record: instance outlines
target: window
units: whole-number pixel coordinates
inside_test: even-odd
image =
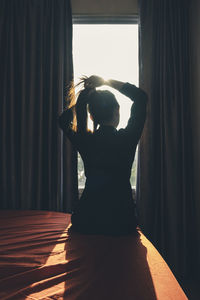
[[[75,16],[73,19],[73,53],[74,75],[75,84],[79,82],[79,78],[84,75],[89,76],[94,74],[102,77],[105,79],[114,79],[132,83],[138,86],[138,27],[136,19],[133,17],[119,17],[113,18],[99,17]],[[106,86],[100,88],[109,89],[114,93],[120,105],[120,123],[118,127],[119,128],[125,127],[129,118],[132,101],[115,90]],[[79,189],[83,189],[85,182],[84,169],[81,157],[78,154],[78,169]],[[131,182],[132,188],[135,188],[136,184],[137,166],[137,151],[132,169]],[[92,126],[90,119],[89,121],[89,126]]]

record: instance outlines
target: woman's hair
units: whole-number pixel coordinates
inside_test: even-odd
[[[116,99],[113,93],[107,90],[100,90],[85,88],[80,91],[78,95],[77,100],[75,100],[75,96],[74,87],[72,83],[68,95],[68,104],[69,102],[68,108],[72,108],[73,113],[72,130],[80,132],[85,132],[89,131],[88,128],[88,111],[92,116],[93,120],[93,124],[94,132],[97,128],[98,124],[100,125],[111,120],[112,120],[115,109],[119,108],[119,104]],[[78,85],[85,83],[88,77],[83,77]]]
[[[100,125],[111,120],[112,120],[115,109],[119,107],[119,105],[115,97],[110,91],[106,90],[93,90],[95,91],[91,93],[88,98],[88,109],[90,114],[92,115],[94,124],[94,130],[96,130],[97,125],[100,124]]]

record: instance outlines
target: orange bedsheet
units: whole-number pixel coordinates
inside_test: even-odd
[[[169,300],[183,300],[187,298],[166,263],[155,248],[141,232],[139,237],[130,236],[114,237],[99,235],[84,235],[76,233],[70,233],[67,229],[70,225],[70,214],[44,211],[9,211],[1,210],[0,215],[0,299],[43,299],[96,300],[134,300]]]

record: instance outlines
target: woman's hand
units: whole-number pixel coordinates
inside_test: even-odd
[[[90,77],[85,79],[84,87],[87,88],[93,89],[97,87],[102,86],[104,83],[104,79],[98,76],[94,75],[90,76]]]

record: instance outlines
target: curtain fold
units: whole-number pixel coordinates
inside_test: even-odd
[[[151,240],[167,261],[176,275],[182,277],[192,272],[195,253],[195,233],[193,189],[192,166],[193,162],[192,155],[192,150],[190,112],[190,89],[189,64],[190,60],[189,43],[189,1],[160,0],[139,0],[140,25],[140,86],[148,93],[149,99],[146,123],[140,143],[137,190],[137,201],[140,225],[143,231]]]
[[[72,26],[71,5],[69,0],[33,0],[29,1],[23,0],[1,0],[0,7],[0,58],[1,66],[0,70],[1,100],[0,130],[2,145],[1,158],[1,208],[30,209],[40,209],[70,212],[77,194],[76,153],[67,140],[63,138],[62,134],[58,127],[57,118],[63,107],[68,85],[73,78],[72,53]],[[68,185],[67,191],[63,186]],[[62,171],[67,167],[67,172]]]

